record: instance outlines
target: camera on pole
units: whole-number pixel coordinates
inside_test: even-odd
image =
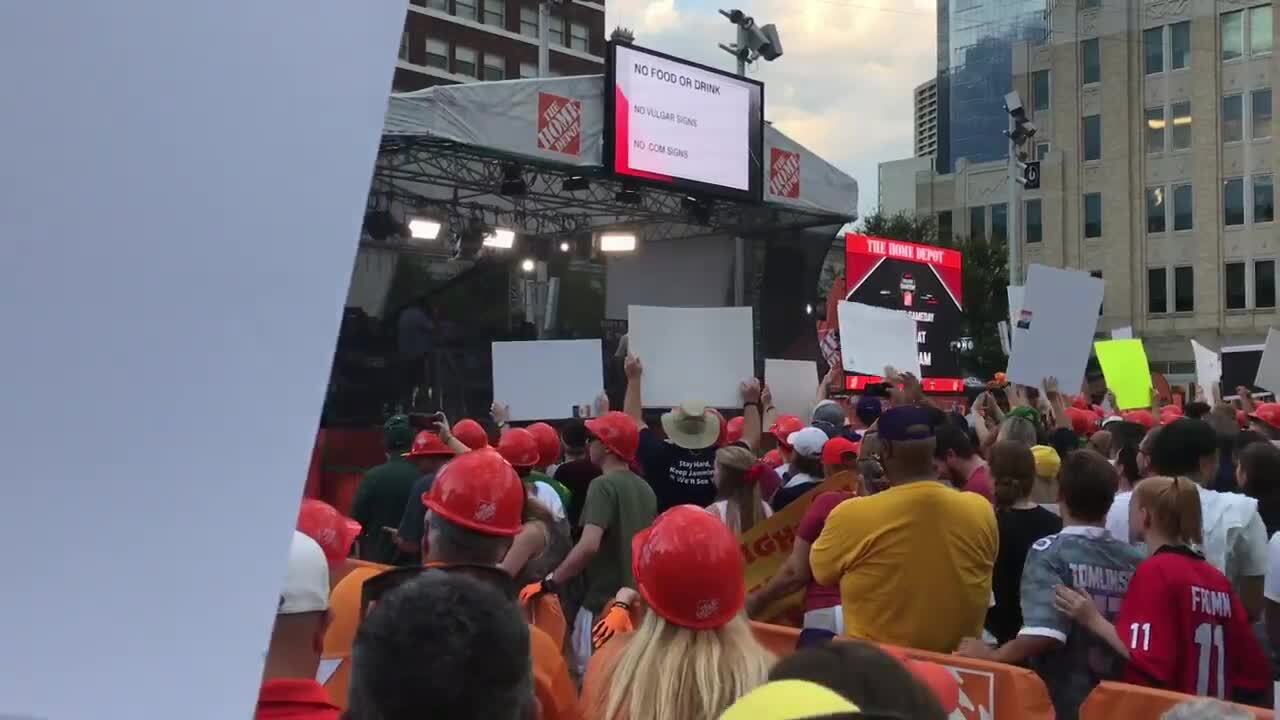
[[[1036,126],[1027,119],[1026,111],[1018,93],[1014,90],[1005,96],[1004,106],[1011,119],[1011,129],[1004,131],[1010,141],[1013,159],[1017,167],[1016,181],[1027,189],[1038,189],[1040,185],[1040,161],[1027,161],[1028,155],[1025,148],[1037,132]]]

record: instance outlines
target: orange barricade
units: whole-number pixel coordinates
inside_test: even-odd
[[[1090,693],[1081,708],[1079,716],[1081,720],[1097,720],[1115,718],[1158,718],[1164,712],[1178,704],[1195,698],[1187,695],[1161,690],[1115,682],[1103,682]],[[1246,706],[1238,706],[1260,720],[1272,720],[1275,714],[1270,710]]]
[[[1047,689],[1037,673],[1025,668],[912,649],[902,648],[909,657],[941,664],[949,669],[959,682],[961,694],[960,717],[970,720],[999,720],[1016,718],[1020,720],[1053,720],[1054,713]],[[751,622],[753,633],[759,642],[780,658],[793,653],[799,636],[798,629],[756,622]],[[1157,717],[1145,715],[1116,715],[1107,717]]]

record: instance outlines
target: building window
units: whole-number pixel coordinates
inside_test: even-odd
[[[562,47],[565,46],[564,27],[564,23],[563,18],[554,13],[550,13],[548,19],[549,31],[551,44],[557,45]]]
[[[1243,95],[1235,94],[1222,97],[1222,139],[1223,143],[1236,142],[1243,140]]]
[[[1168,312],[1167,296],[1168,292],[1165,268],[1148,268],[1148,314],[1163,314]]]
[[[1243,191],[1244,182],[1242,178],[1226,179],[1223,184],[1224,224],[1228,226],[1238,226],[1245,224],[1245,213]]]
[[[1082,118],[1083,161],[1099,161],[1101,157],[1101,119],[1099,115],[1092,115]]]
[[[1165,201],[1165,192],[1162,186],[1146,189],[1146,227],[1149,234],[1166,232],[1166,225],[1167,207]]]
[[[1192,186],[1188,184],[1180,184],[1172,186],[1172,205],[1174,220],[1173,230],[1178,231],[1193,230],[1193,205]]]
[[[1099,279],[1103,279],[1103,272],[1100,270],[1094,270],[1090,272],[1090,276]],[[1100,317],[1104,314],[1105,300],[1105,287],[1104,290],[1104,298],[1103,303],[1100,303],[1098,316]]]
[[[529,7],[521,7],[520,12],[520,34],[535,39],[539,38],[538,25],[538,9]]]
[[[953,239],[952,211],[940,211],[937,215],[937,232],[939,241],[944,244],[950,244]]]
[[[398,56],[400,60],[407,61],[409,60],[409,34],[406,32],[402,32]]]
[[[1271,52],[1273,47],[1272,8],[1270,4],[1249,8],[1250,42],[1250,52],[1254,55],[1266,54]]]
[[[477,20],[478,16],[477,0],[454,0],[455,7],[454,10],[454,15],[460,17],[470,20]]]
[[[1176,151],[1190,149],[1192,124],[1191,105],[1189,100],[1172,103],[1170,107],[1172,122],[1171,142],[1172,150]]]
[[[1007,241],[1008,215],[1008,207],[1006,203],[991,204],[991,239],[994,241]]]
[[[506,28],[505,15],[506,4],[505,0],[484,0],[483,9],[484,14],[483,23],[502,28]]]
[[[1044,111],[1050,108],[1050,70],[1038,70],[1033,72],[1032,77],[1032,85],[1033,111]]]
[[[1229,262],[1224,265],[1224,291],[1225,309],[1230,310],[1241,310],[1247,308],[1246,279],[1245,262]]]
[[[1145,137],[1146,153],[1151,154],[1158,154],[1165,151],[1165,135],[1166,123],[1164,107],[1146,109],[1144,114],[1145,124]]]
[[[1253,175],[1253,223],[1268,223],[1274,221],[1274,195],[1273,176],[1268,174]]]
[[[1170,65],[1172,69],[1182,69],[1189,66],[1191,57],[1190,21],[1183,21],[1170,25]]]
[[[448,12],[449,8],[448,0],[425,0],[425,7]]]
[[[1221,37],[1222,59],[1228,61],[1240,58],[1244,53],[1244,10],[1222,14],[1220,27]]]
[[[1102,0],[1080,0],[1079,5],[1080,9],[1095,9],[1101,7]]]
[[[441,70],[448,71],[449,67],[449,47],[446,41],[427,37],[424,44],[425,50],[425,65],[429,67],[433,67]]]
[[[453,72],[459,75],[463,75],[471,77],[477,77],[477,51],[471,48],[455,45],[454,50],[454,59]]]
[[[1088,193],[1083,195],[1084,223],[1084,238],[1099,238],[1102,234],[1102,199],[1100,193]]]
[[[1100,83],[1100,46],[1097,38],[1080,41],[1082,84]]]
[[[504,57],[491,52],[484,53],[483,80],[501,80],[506,78],[506,61]]]
[[[1194,272],[1192,267],[1188,266],[1174,268],[1174,311],[1179,313],[1194,312]]]
[[[1050,143],[1046,142],[1042,142],[1040,143],[1036,143],[1035,148],[1035,160],[1044,160],[1051,149]]]
[[[520,78],[525,79],[538,78],[538,69],[536,64],[530,63],[520,63]]]
[[[589,28],[585,25],[577,23],[570,23],[570,48],[585,52],[589,52]]]
[[[1144,66],[1145,74],[1149,75],[1163,72],[1164,68],[1163,53],[1163,27],[1149,28],[1143,32],[1144,56]]]
[[[1025,202],[1025,239],[1026,243],[1042,243],[1042,208],[1040,199],[1033,199]]]
[[[1254,262],[1254,270],[1255,308],[1274,308],[1276,304],[1276,287],[1275,260],[1260,260]]]
[[[969,207],[969,238],[976,240],[986,240],[985,223],[985,206]]]
[[[1251,136],[1254,140],[1270,137],[1272,133],[1272,93],[1269,87],[1252,91],[1250,99],[1251,107]]]

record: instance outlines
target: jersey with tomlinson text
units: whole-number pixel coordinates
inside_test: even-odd
[[[1269,664],[1250,627],[1245,610],[1226,577],[1197,554],[1186,548],[1165,546],[1140,565],[1133,578],[1115,623],[1118,635],[1131,651],[1125,681],[1201,696],[1229,699],[1235,690],[1261,691],[1270,683]]]

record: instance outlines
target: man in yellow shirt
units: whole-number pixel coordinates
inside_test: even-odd
[[[959,491],[939,481],[933,462],[935,425],[941,420],[938,410],[913,404],[888,409],[878,421],[881,458],[890,487],[876,495],[844,502],[831,513],[809,556],[814,580],[820,585],[840,585],[846,635],[854,638],[939,652],[953,652],[964,637],[980,633],[991,596],[992,571],[998,548],[998,529],[991,504],[981,495]]]

